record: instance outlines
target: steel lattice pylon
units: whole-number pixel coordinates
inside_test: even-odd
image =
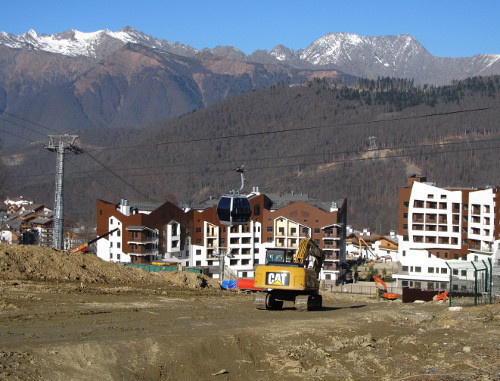
[[[79,147],[75,145],[75,141],[79,136],[63,134],[65,135],[49,135],[49,142],[43,147],[50,151],[57,153],[56,168],[55,200],[54,207],[54,223],[52,247],[58,250],[63,250],[64,211],[63,200],[64,170],[64,159],[65,149],[75,154],[80,154],[84,151]]]

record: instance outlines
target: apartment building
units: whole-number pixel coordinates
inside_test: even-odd
[[[216,200],[210,200],[205,203],[194,206],[192,249],[192,266],[219,266],[219,255],[225,255],[225,264],[239,277],[253,277],[255,266],[265,263],[265,252],[270,248],[296,250],[301,238],[312,238],[326,253],[326,258],[321,275],[321,279],[334,282],[339,276],[341,265],[345,260],[345,227],[347,215],[347,203],[345,199],[334,202],[321,202],[314,200],[303,194],[260,194],[255,187],[249,197],[252,213],[251,219],[247,224],[229,227],[219,224],[216,213]]]
[[[253,192],[248,195],[252,212],[251,220],[244,225],[228,226],[220,224],[216,211],[218,199],[211,199],[183,210],[170,203],[141,205],[124,200],[118,205],[99,200],[97,204],[97,234],[101,235],[116,229],[113,233],[97,242],[97,255],[104,260],[124,262],[147,263],[157,260],[179,262],[186,266],[209,267],[214,277],[218,277],[222,257],[226,268],[238,277],[253,277],[255,266],[265,263],[266,249],[272,248],[297,249],[300,238],[312,238],[326,253],[326,259],[321,276],[324,280],[335,282],[341,270],[341,263],[345,261],[345,230],[347,215],[347,201],[343,199],[335,202],[319,202],[301,194],[261,194],[255,187]]]
[[[470,188],[441,188],[430,182],[424,177],[413,176],[408,179],[407,186],[399,190],[398,232],[399,246],[397,259],[400,263],[399,272],[393,276],[401,285],[426,289],[441,289],[447,287],[450,275],[447,262],[456,261],[481,262],[494,257],[500,248],[500,187]],[[454,271],[452,275],[458,280],[470,278],[470,271]]]
[[[150,263],[154,261],[177,262],[185,266],[189,266],[189,243],[188,232],[191,214],[171,203],[131,202],[127,200],[123,200],[117,205],[101,200],[97,200],[97,236],[113,231],[114,232],[96,242],[97,250],[97,256],[104,260],[117,262]]]

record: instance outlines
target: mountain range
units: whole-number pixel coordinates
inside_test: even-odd
[[[167,118],[176,117],[231,97],[280,83],[299,84],[316,77],[346,84],[354,84],[358,77],[374,78],[386,76],[410,78],[416,83],[437,84],[472,76],[500,73],[499,55],[480,55],[469,58],[445,58],[433,57],[410,35],[367,37],[344,33],[327,34],[315,41],[307,48],[295,51],[284,46],[277,46],[271,51],[259,50],[248,56],[236,48],[218,46],[213,49],[198,49],[179,43],[172,43],[149,36],[129,26],[115,32],[104,30],[88,33],[73,30],[51,35],[38,34],[33,30],[17,36],[0,31],[0,109],[58,130],[67,130],[118,127],[136,127]]]
[[[33,29],[22,35],[16,35],[0,32],[0,44],[14,48],[41,50],[76,57],[88,57],[98,60],[105,58],[127,43],[136,43],[164,52],[171,53],[186,57],[193,57],[199,54],[208,52],[217,55],[254,63],[280,63],[297,69],[334,69],[348,74],[372,79],[385,76],[414,79],[416,83],[441,85],[447,83],[454,79],[462,79],[470,76],[500,74],[500,55],[488,54],[480,54],[473,57],[456,58],[434,57],[411,35],[368,36],[346,33],[330,33],[316,40],[304,49],[294,50],[280,44],[270,51],[258,50],[249,55],[232,46],[218,46],[212,49],[199,49],[177,42],[173,43],[147,35],[131,27],[127,26],[116,32],[105,30],[89,33],[84,33],[73,30],[51,35],[38,34]]]

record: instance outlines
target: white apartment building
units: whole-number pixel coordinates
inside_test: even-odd
[[[399,270],[393,277],[403,286],[427,289],[443,289],[447,287],[450,276],[450,269],[447,264],[459,261],[481,263],[495,257],[495,252],[499,250],[500,240],[499,218],[500,214],[500,189],[492,187],[483,189],[467,188],[441,188],[432,183],[426,182],[426,177],[413,177],[409,179],[408,186],[399,190],[399,208],[398,237],[399,245],[397,259],[400,263]],[[454,279],[461,280],[470,279],[471,273],[464,270],[452,270]]]

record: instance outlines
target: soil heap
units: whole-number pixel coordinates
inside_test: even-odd
[[[38,280],[59,282],[72,281],[78,281],[86,283],[115,283],[126,284],[133,283],[158,284],[201,289],[205,288],[216,289],[220,288],[218,282],[201,274],[197,274],[190,272],[171,272],[149,273],[141,269],[127,267],[122,265],[104,261],[93,255],[82,253],[70,253],[66,251],[58,251],[50,248],[35,246],[0,244],[0,280]]]

